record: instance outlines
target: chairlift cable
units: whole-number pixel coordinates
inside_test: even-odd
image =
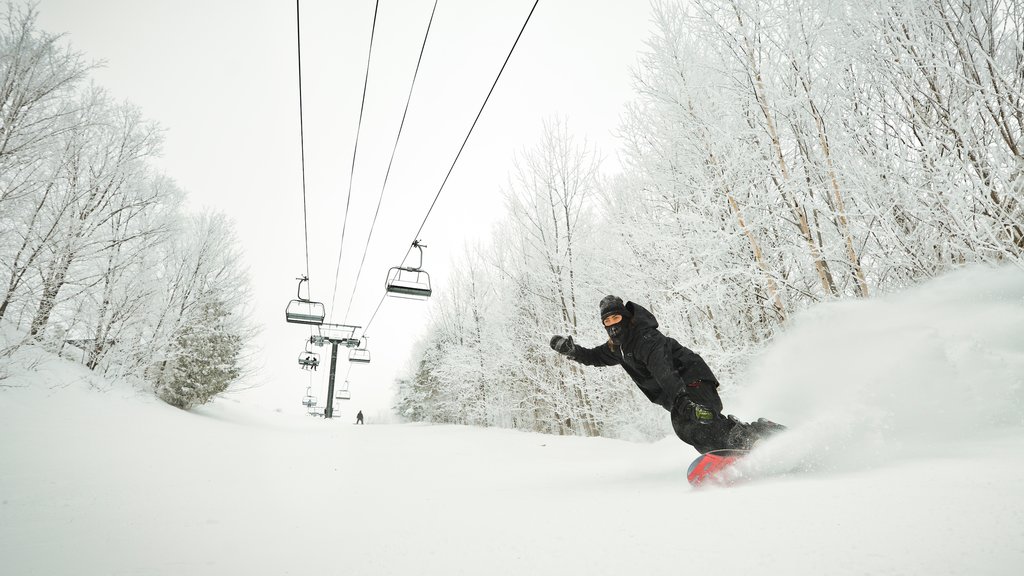
[[[381,307],[383,303],[387,297],[387,292],[385,292],[374,311],[366,325],[363,329],[363,335],[365,336],[367,333],[369,328]]]
[[[296,0],[296,27],[297,49],[298,86],[299,108],[300,147],[302,192],[303,196],[303,215],[304,229],[305,259],[306,265],[305,272],[305,276],[309,278],[309,252],[307,206],[306,180],[304,141],[303,101],[302,92],[301,35],[300,0]]]
[[[302,86],[301,31],[301,21],[300,0],[296,0],[296,29],[297,51],[298,95],[299,110],[301,185],[303,198],[303,214],[305,257],[305,276],[307,280],[307,294],[311,294],[308,278],[310,273],[309,258],[308,225],[306,179],[304,144],[304,119]],[[312,336],[312,326],[309,332]]]
[[[375,4],[375,9],[371,31],[365,75],[356,135],[354,143],[345,211],[343,219],[335,281],[332,291],[331,310],[331,317],[333,317],[333,311],[341,265],[347,219],[351,199],[358,145],[364,112],[374,37],[379,5],[379,0]]]
[[[484,110],[497,84],[528,24],[540,0],[535,0],[533,6],[524,23],[481,106],[469,130],[444,179],[419,228],[413,238],[415,242],[419,237],[452,172]],[[413,246],[411,245],[402,261],[408,258]]]
[[[521,29],[516,38],[481,106],[440,187],[411,243],[407,252],[402,260],[403,264],[418,241],[419,237],[451,174],[468,141],[500,79],[539,2],[539,0],[535,0],[533,5],[523,24]],[[364,334],[368,331],[386,296],[386,292],[369,320],[364,327]]]
[[[382,186],[377,205],[369,231],[362,256],[345,313],[343,323],[347,323],[347,319],[365,262],[376,221],[377,221],[385,191],[402,132],[409,108],[415,85],[436,10],[438,0],[435,0],[412,79],[409,92],[391,155]]]

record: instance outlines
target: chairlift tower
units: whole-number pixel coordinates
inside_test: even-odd
[[[311,338],[311,344],[322,345],[329,342],[331,346],[331,358],[329,376],[328,392],[326,402],[325,419],[333,418],[333,409],[338,351],[339,345],[348,348],[358,348],[361,339],[355,337],[355,332],[361,327],[357,326],[324,323],[320,325],[320,336]]]

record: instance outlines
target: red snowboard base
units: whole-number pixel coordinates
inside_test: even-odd
[[[700,455],[690,464],[686,477],[692,486],[713,485],[725,486],[735,483],[739,478],[728,473],[731,465],[747,454],[747,450],[729,449],[721,449],[708,452]]]

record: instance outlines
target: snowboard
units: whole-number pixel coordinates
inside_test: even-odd
[[[746,450],[736,449],[722,449],[707,452],[698,456],[690,465],[687,472],[687,478],[690,484],[696,487],[708,485],[726,486],[734,484],[740,480],[739,476],[731,471],[732,465],[750,452]]]

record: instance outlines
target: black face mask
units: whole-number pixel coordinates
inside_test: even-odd
[[[606,327],[606,331],[611,342],[616,345],[621,345],[624,338],[628,321],[625,317],[620,322]]]

